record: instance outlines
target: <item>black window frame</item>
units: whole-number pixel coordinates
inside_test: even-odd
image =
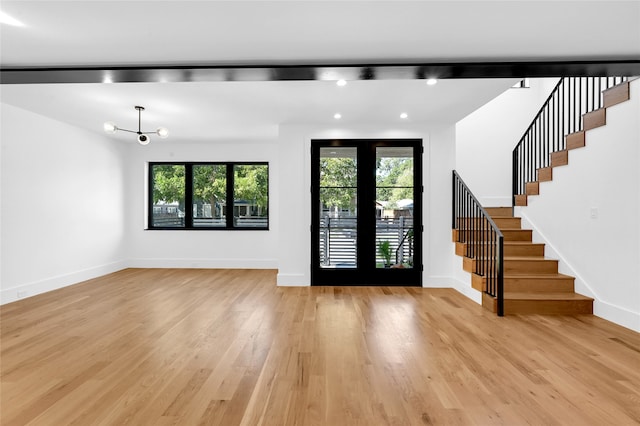
[[[167,161],[165,162],[148,162],[148,176],[147,189],[148,193],[147,204],[147,230],[170,230],[174,231],[195,230],[209,231],[213,230],[224,231],[235,230],[246,231],[269,231],[270,202],[269,189],[270,184],[269,173],[269,163],[264,161],[201,162]],[[226,166],[226,226],[193,226],[193,166]],[[233,211],[235,206],[234,194],[235,166],[267,166],[267,209],[266,226],[243,226],[235,224]],[[154,182],[154,175],[153,170],[154,166],[169,166],[185,166],[185,199],[184,226],[153,226],[153,212],[154,202],[153,198]]]

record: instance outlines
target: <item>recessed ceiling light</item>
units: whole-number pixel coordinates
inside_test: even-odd
[[[400,114],[400,118],[402,119],[406,119],[408,118],[408,114],[404,112]]]
[[[437,84],[438,80],[435,78],[429,78],[426,80],[426,84],[429,85],[433,85]]]
[[[23,27],[26,25],[25,24],[13,17],[9,15],[4,12],[0,11],[0,23],[2,24],[6,24],[12,26],[19,27]]]
[[[347,83],[347,81],[343,79],[339,79],[341,80],[337,80],[336,84],[341,87],[346,85]]]
[[[342,117],[343,116],[339,113],[335,113],[334,115],[334,119],[341,119]]]

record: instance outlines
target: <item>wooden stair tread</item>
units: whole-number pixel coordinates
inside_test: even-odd
[[[485,211],[492,217],[498,216],[505,217],[513,217],[513,214],[512,207],[506,207],[503,206],[499,207],[484,207]]]
[[[528,241],[513,241],[509,240],[503,242],[504,246],[517,246],[521,247],[540,246],[544,246],[544,243],[535,243]],[[483,240],[483,241],[474,240],[473,242],[469,241],[470,242],[457,242],[463,244],[468,244],[481,245],[489,243],[492,243],[492,241],[487,241]]]
[[[583,114],[582,119],[583,117],[583,131],[589,130],[606,125],[606,109],[605,107]]]
[[[504,260],[507,261],[558,261],[558,259],[548,258],[541,256],[504,256]],[[481,258],[477,257],[475,257],[471,259],[483,260],[488,258],[485,257]]]
[[[522,229],[521,222],[512,221],[520,218],[512,215],[512,209],[504,208],[486,208],[504,236],[504,261],[503,265],[504,291],[504,315],[516,314],[521,315],[531,314],[542,315],[580,315],[593,314],[593,298],[575,293],[575,278],[558,272],[559,259],[544,257],[545,244],[532,242],[532,229]],[[457,241],[462,230],[454,229],[453,234],[456,245],[456,254],[463,258],[463,270],[471,274],[471,288],[482,292],[482,306],[495,313],[497,309],[496,299],[486,293],[488,276],[478,273],[484,270],[480,263],[494,260],[489,255],[491,249],[483,251],[481,256],[478,246],[489,242],[484,239],[490,236],[485,228],[472,231],[469,241]],[[568,164],[568,150],[556,154],[557,165]],[[516,205],[526,205],[527,195],[516,195]],[[539,182],[528,183],[529,187],[537,186],[533,192],[530,187],[528,193],[539,191]],[[466,252],[475,254],[475,257],[467,257]],[[480,237],[478,241],[470,240],[475,236]]]
[[[504,260],[507,261],[523,261],[546,262],[550,261],[557,262],[558,260],[557,259],[542,257],[544,256],[504,256]],[[489,258],[483,257],[484,258],[475,257],[471,259],[480,260],[484,260]]]
[[[576,279],[573,277],[568,275],[557,273],[559,274],[505,274],[503,279],[516,279],[520,280],[527,279],[538,279],[543,278],[546,280],[551,280],[562,279],[560,280],[569,279]]]
[[[515,197],[515,205],[518,206],[527,206],[528,204],[528,198],[526,194],[517,194]]]
[[[537,170],[538,174],[538,181],[541,182],[545,182],[552,181],[553,176],[552,167],[546,167]]]
[[[629,83],[630,82],[626,81],[603,91],[604,107],[608,108],[615,105],[630,99],[629,92]]]
[[[504,292],[504,300],[551,300],[588,301],[593,301],[594,299],[577,293],[573,293],[565,292],[564,293],[558,292],[532,293],[508,293]]]
[[[557,259],[553,259],[544,257],[540,257],[520,256],[504,256],[504,261],[511,260],[516,260],[537,261],[557,261]]]
[[[535,243],[528,241],[504,241],[505,246],[506,245],[544,245],[544,243]],[[490,241],[484,240],[474,240],[473,243],[478,244],[486,243]],[[469,243],[471,242],[466,242]]]
[[[550,154],[551,158],[551,167],[558,167],[566,165],[568,165],[568,150],[563,150],[561,151],[557,151]]]
[[[534,243],[530,241],[513,241],[509,240],[507,241],[503,241],[504,246],[513,246],[528,247],[532,246],[536,247],[545,246],[545,244],[543,243]],[[473,244],[481,245],[486,243],[490,243],[492,241],[486,241],[482,240],[484,241],[474,241]],[[471,242],[466,242],[466,244],[471,244]]]

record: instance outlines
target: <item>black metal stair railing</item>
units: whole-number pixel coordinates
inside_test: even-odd
[[[474,259],[474,273],[482,278],[484,282],[484,292],[496,299],[496,310],[498,316],[503,316],[504,312],[504,257],[503,253],[504,241],[503,235],[495,223],[470,190],[455,170],[452,174],[452,229],[456,230],[456,242],[465,244],[465,257]]]
[[[582,115],[604,107],[603,91],[627,80],[627,77],[566,77],[561,78],[524,134],[514,149],[512,155],[512,185],[513,205],[516,205],[516,195],[525,194],[527,183],[537,181],[537,170],[551,166],[551,153],[566,150],[566,143],[565,136],[583,130]]]
[[[412,263],[413,251],[413,240],[414,232],[413,228],[409,228],[404,234],[395,252],[396,264],[402,264],[404,260],[404,256],[406,251],[405,248],[405,244],[409,245],[408,246],[408,257]]]

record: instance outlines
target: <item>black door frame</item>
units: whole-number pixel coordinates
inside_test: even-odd
[[[365,285],[402,286],[422,286],[423,257],[422,236],[423,232],[422,215],[423,195],[422,172],[423,139],[344,139],[336,140],[314,139],[311,144],[311,285],[344,285],[361,286]],[[375,202],[376,181],[375,177],[376,147],[397,147],[399,146],[412,147],[414,159],[414,246],[414,268],[392,269],[376,268],[375,260],[376,250],[375,242],[376,234],[376,211],[372,206]],[[318,205],[320,198],[320,149],[324,147],[357,147],[357,198],[358,202],[357,215],[357,268],[320,268],[320,210]]]

